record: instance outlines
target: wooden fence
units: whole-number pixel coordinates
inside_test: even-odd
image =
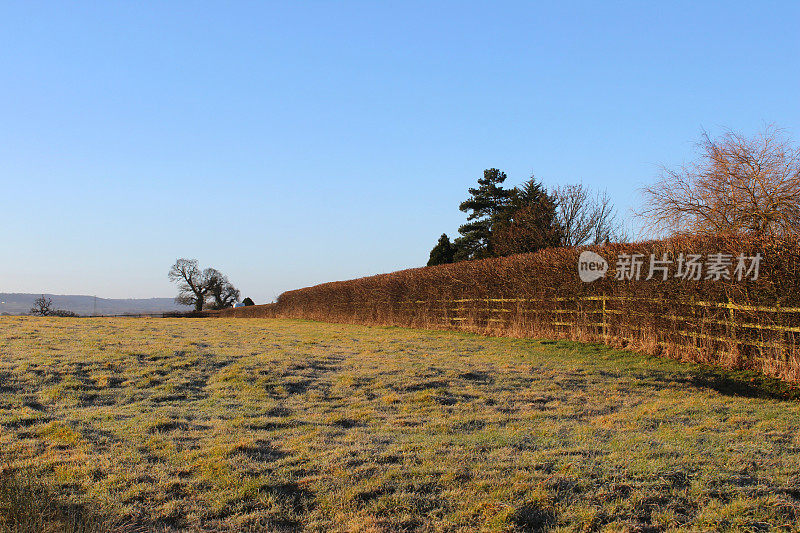
[[[676,309],[675,301],[624,296],[597,295],[591,296],[534,299],[524,298],[465,298],[449,300],[413,300],[400,302],[400,312],[413,316],[437,317],[441,327],[488,332],[497,331],[550,334],[564,338],[587,339],[614,345],[631,345],[654,344],[670,351],[693,348],[706,359],[710,352],[715,353],[714,360],[719,359],[719,352],[725,352],[734,357],[767,360],[783,368],[794,359],[800,333],[800,307],[793,307],[741,305],[733,302],[716,302],[697,300],[681,302],[682,313],[674,312],[662,313],[663,309]]]
[[[325,305],[309,305],[293,308],[276,304],[224,310],[210,316],[307,318],[329,321],[449,329],[487,334],[566,339],[599,342],[612,346],[677,358],[752,369],[793,381],[800,381],[798,350],[800,343],[800,307],[747,305],[729,301],[719,302],[688,298],[680,300],[600,294],[571,297],[529,298],[500,297],[494,298],[457,298],[401,299],[366,312],[353,300],[328,300]]]

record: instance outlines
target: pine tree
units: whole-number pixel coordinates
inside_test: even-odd
[[[245,306],[251,306],[255,305],[253,301],[250,297],[246,297],[242,302],[244,305]]]
[[[443,233],[434,247],[431,251],[427,266],[431,266],[450,263],[454,263],[454,257],[456,250],[455,246],[451,242],[448,236]]]
[[[492,235],[494,224],[510,205],[515,191],[502,188],[502,184],[507,178],[506,174],[497,169],[493,168],[484,170],[483,177],[478,180],[478,188],[470,188],[468,193],[472,196],[460,204],[459,209],[464,212],[468,212],[468,222],[459,228],[460,237],[454,242],[456,249],[455,260],[477,259],[493,256]]]

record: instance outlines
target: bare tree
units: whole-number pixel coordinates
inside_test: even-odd
[[[239,301],[240,295],[240,291],[233,286],[225,275],[213,268],[206,268],[203,273],[208,291],[208,295],[213,299],[211,303],[212,308],[217,309],[222,309],[230,307]]]
[[[229,307],[238,302],[240,297],[240,291],[233,286],[226,276],[216,269],[212,268],[207,268],[201,271],[196,259],[178,259],[171,268],[168,275],[170,280],[178,283],[179,295],[174,299],[181,304],[194,306],[196,311],[202,311],[203,307],[208,302],[213,309],[221,309]]]
[[[34,301],[34,306],[30,310],[30,315],[41,316],[47,316],[51,315],[52,311],[52,300],[43,295]]]
[[[556,221],[560,228],[562,236],[562,246],[577,246],[625,240],[626,236],[622,225],[617,219],[617,213],[609,197],[605,191],[593,194],[583,184],[558,186],[552,193],[556,207]]]
[[[196,259],[187,259],[181,258],[176,260],[175,264],[170,269],[168,276],[170,281],[178,283],[179,294],[175,299],[176,302],[184,305],[193,305],[196,311],[202,311],[207,296],[209,291],[207,280],[203,272],[201,272]]]
[[[763,131],[751,138],[729,130],[714,140],[704,131],[697,145],[698,157],[696,161],[673,170],[664,167],[657,183],[643,190],[646,206],[637,214],[649,223],[655,232],[668,233],[729,234],[745,233],[769,236],[797,235],[800,231],[800,149],[792,146],[791,141],[781,129],[769,124]]]

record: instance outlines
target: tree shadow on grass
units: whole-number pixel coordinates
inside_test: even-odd
[[[684,371],[661,371],[649,369],[640,373],[635,373],[631,376],[640,379],[646,384],[660,386],[672,386],[681,385],[704,389],[710,389],[726,396],[793,401],[800,401],[800,388],[795,384],[762,375],[753,371],[728,369],[708,365],[687,363]]]
[[[602,371],[605,375],[618,377],[629,375],[651,384],[669,385],[684,384],[699,388],[710,389],[727,396],[794,401],[800,400],[800,386],[750,370],[728,369],[708,364],[680,362],[680,368],[675,371],[647,369],[631,372],[612,372]],[[587,344],[582,347],[593,347],[597,353],[607,354],[613,352],[615,358],[628,356],[634,358],[644,358],[662,361],[670,361],[664,357],[643,355],[632,352],[614,350],[599,344]],[[572,341],[555,341],[567,347],[573,346]]]
[[[676,361],[664,357],[643,355],[632,352],[616,350],[597,344],[580,345],[582,351],[592,347],[596,353],[620,362],[627,358],[635,363],[625,370],[595,370],[598,374],[608,378],[622,378],[627,377],[641,380],[639,386],[665,386],[686,385],[697,388],[710,389],[727,396],[793,401],[800,401],[800,386],[750,370],[728,369],[708,364],[679,362],[679,367],[672,370],[639,367],[635,362],[643,358],[661,362]],[[572,341],[537,341],[543,344],[555,343],[566,348],[573,348],[578,344]]]
[[[773,378],[768,377],[749,371],[714,369],[701,367],[690,371],[690,381],[694,386],[711,389],[728,396],[785,400],[800,400],[800,389],[795,385]]]

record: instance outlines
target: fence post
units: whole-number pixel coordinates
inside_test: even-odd
[[[701,334],[703,331],[704,323],[698,319],[698,311],[696,302],[696,298],[695,294],[692,294],[691,307],[691,311],[693,322],[693,329],[696,331],[699,327]],[[693,350],[697,350],[697,338],[692,336],[692,346]]]
[[[780,331],[780,341],[778,344],[778,349],[783,359],[788,363],[789,349],[789,344],[786,338],[793,335],[784,329],[788,326],[787,322],[788,314],[785,319],[780,310],[780,301],[777,301],[775,307],[775,316],[776,318],[774,322],[777,322],[782,329]],[[763,359],[764,357],[764,351],[763,347],[759,347],[760,353]],[[775,355],[773,352],[772,356],[774,359]],[[763,335],[761,335],[762,339],[763,342]]]
[[[739,348],[740,347],[737,338],[737,331],[736,326],[734,305],[729,295],[727,298],[728,302],[728,305],[730,325],[728,329],[729,333],[729,337],[733,344],[732,349],[734,352],[734,357],[736,357],[737,363],[740,359],[741,355]]]
[[[602,298],[602,332],[605,345],[608,344],[608,324],[607,319],[606,304],[607,298],[604,292],[601,298]]]

